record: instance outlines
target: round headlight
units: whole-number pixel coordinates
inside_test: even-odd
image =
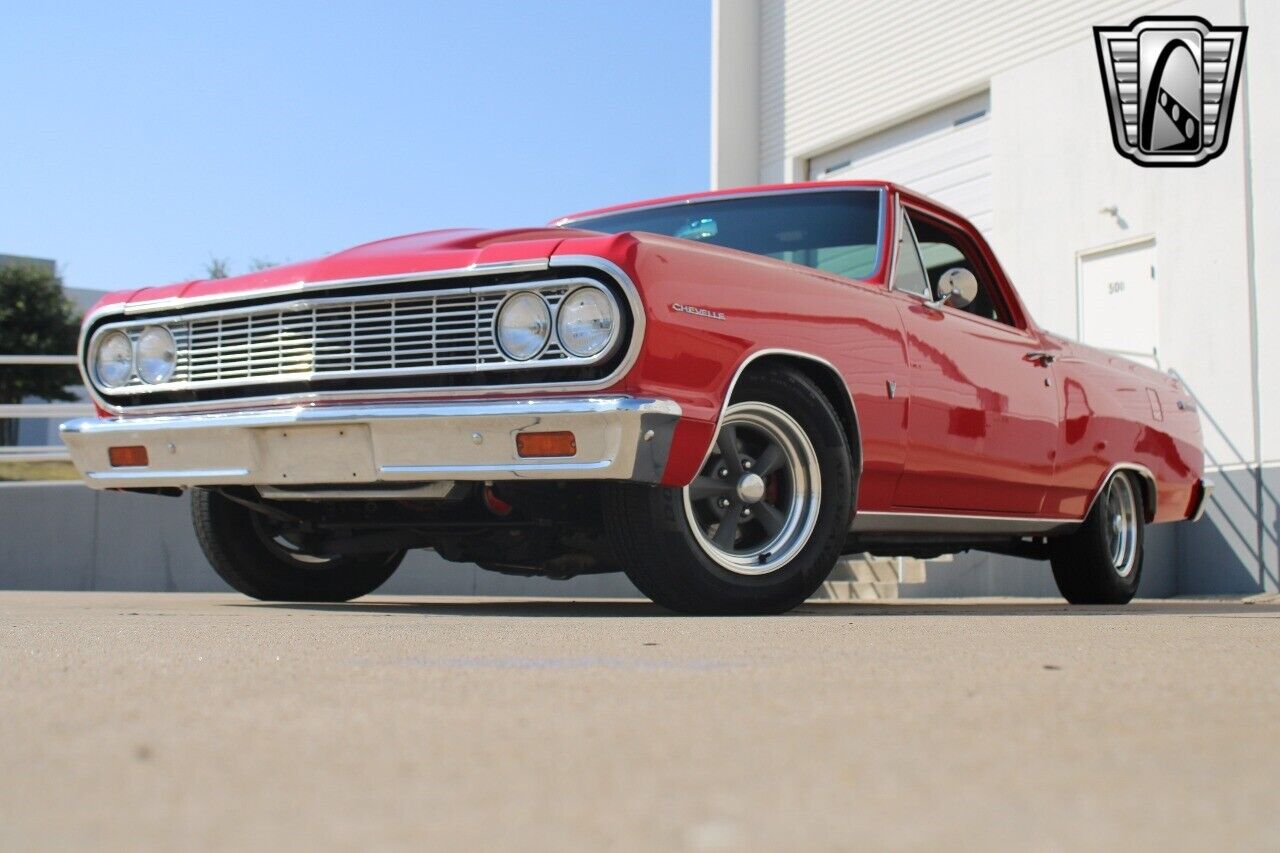
[[[605,350],[612,338],[617,316],[612,301],[602,290],[594,287],[584,287],[570,293],[562,302],[558,310],[557,331],[559,340],[563,348],[572,355],[582,358],[593,356]]]
[[[551,319],[549,307],[541,297],[531,292],[525,291],[509,297],[498,312],[496,324],[498,342],[503,352],[510,358],[521,361],[532,358],[542,351],[550,336]]]
[[[177,361],[176,346],[172,335],[165,327],[153,326],[143,330],[138,339],[136,347],[136,365],[138,376],[147,384],[161,384],[166,382],[172,377]]]
[[[128,337],[123,331],[111,331],[98,342],[93,364],[95,376],[99,384],[106,388],[117,388],[127,383],[133,371],[133,347]]]

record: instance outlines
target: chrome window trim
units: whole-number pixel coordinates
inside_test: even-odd
[[[887,187],[872,185],[856,186],[836,186],[809,186],[787,189],[718,193],[714,195],[648,204],[587,216],[563,217],[552,222],[553,227],[569,227],[600,218],[628,213],[713,203],[720,201],[798,194],[844,192],[872,192],[879,196],[877,203],[881,212],[878,218],[876,240],[876,253],[872,267],[873,273],[881,267],[885,245]],[[775,258],[769,258],[852,281],[867,281],[870,279],[854,278]],[[746,252],[762,258],[769,256]],[[641,232],[621,232],[626,233],[645,233]]]
[[[380,293],[346,297],[303,298],[243,307],[233,307],[106,323],[95,330],[88,344],[90,353],[94,354],[102,339],[113,331],[138,332],[150,326],[168,327],[226,317],[237,318],[346,305],[360,305],[390,301],[394,299],[439,298],[501,292],[509,294],[495,308],[490,331],[496,343],[497,315],[510,297],[522,292],[531,292],[545,299],[545,290],[564,289],[567,294],[585,287],[593,287],[605,293],[619,320],[623,320],[617,301],[608,289],[592,278],[578,276],[537,281],[431,291],[412,291],[399,294]],[[377,378],[390,376],[445,375],[546,368],[553,369],[590,366],[614,356],[625,330],[622,323],[617,326],[606,348],[596,355],[584,358],[565,353],[563,359],[539,360],[553,339],[559,308],[548,303],[552,335],[537,354],[525,360],[513,359],[497,347],[505,361],[485,364],[319,371],[267,374],[218,380],[189,380],[156,384],[143,383],[112,388],[94,388],[105,398],[235,387],[242,387],[322,380]],[[190,349],[190,341],[183,345]]]
[[[918,239],[914,230],[914,226],[907,214],[907,208],[899,200],[898,207],[898,217],[900,222],[905,224],[907,233],[911,239],[915,254],[920,266],[926,286],[930,289],[929,295],[920,294],[915,292],[897,287],[897,275],[898,271],[897,256],[897,246],[895,246],[893,275],[889,282],[889,291],[901,293],[920,299],[923,303],[928,303],[933,298],[932,287],[928,279],[928,269],[924,263]],[[899,245],[902,240],[899,236]]]
[[[93,402],[102,410],[115,415],[155,415],[178,412],[214,412],[252,408],[277,408],[349,400],[371,401],[428,399],[483,394],[487,396],[528,396],[530,392],[540,393],[565,391],[580,392],[601,391],[612,387],[631,370],[638,358],[647,325],[644,305],[630,276],[610,260],[591,255],[556,255],[548,259],[477,265],[456,269],[307,283],[301,282],[280,287],[213,295],[192,300],[173,298],[136,303],[149,307],[127,311],[119,302],[91,312],[82,325],[78,349],[81,373]],[[305,293],[344,287],[430,280],[443,278],[515,273],[586,266],[612,278],[621,289],[632,315],[630,341],[619,365],[611,374],[598,380],[571,382],[455,386],[448,388],[417,388],[309,391],[191,403],[172,403],[121,407],[100,396],[86,372],[86,331],[103,316],[136,314],[168,307],[185,307],[251,299],[292,292]]]

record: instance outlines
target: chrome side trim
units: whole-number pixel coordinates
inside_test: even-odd
[[[1083,521],[1091,513],[1096,502],[1111,479],[1120,470],[1131,471],[1142,477],[1144,481],[1143,496],[1145,521],[1150,523],[1155,516],[1157,507],[1158,497],[1157,481],[1152,472],[1147,467],[1137,463],[1123,462],[1113,465],[1102,479],[1093,494],[1081,519]]]
[[[1200,499],[1193,509],[1188,519],[1194,523],[1201,520],[1207,510],[1211,496],[1217,484],[1213,480],[1206,478],[1201,478],[1199,482],[1200,488]]]
[[[852,445],[856,437],[860,443],[861,435],[861,428],[856,406],[853,396],[839,371],[832,363],[821,357],[801,351],[782,348],[765,348],[751,353],[739,365],[726,391],[717,419],[712,441],[699,465],[699,471],[710,457],[714,447],[714,436],[718,434],[737,384],[745,371],[752,363],[763,357],[781,355],[801,358],[821,365],[835,373],[845,391],[854,420],[855,436],[849,436]],[[862,472],[863,458],[861,447],[851,447],[851,451],[856,453],[857,465],[856,476],[860,477]]]
[[[613,277],[623,293],[631,310],[633,326],[629,345],[617,370],[597,381],[547,383],[525,383],[499,386],[476,385],[434,389],[403,388],[386,390],[314,391],[193,403],[156,404],[124,408],[111,403],[97,393],[87,373],[86,331],[103,315],[124,313],[119,304],[106,306],[87,316],[81,328],[78,350],[79,367],[86,387],[94,402],[103,410],[118,415],[147,416],[177,413],[208,413],[255,409],[312,405],[320,402],[420,400],[481,394],[494,397],[527,397],[530,393],[603,391],[612,387],[634,367],[642,345],[646,326],[644,306],[634,282],[620,267],[602,258],[584,255],[570,255],[532,261],[479,265],[456,269],[371,278],[293,284],[281,287],[190,300],[174,299],[156,300],[136,304],[148,306],[131,313],[177,306],[199,305],[238,300],[295,291],[304,292],[364,284],[373,285],[444,278],[546,270],[552,267],[589,267]]]
[[[855,533],[950,534],[964,535],[971,534],[1024,536],[1067,532],[1079,526],[1079,521],[1067,519],[928,513],[873,512],[858,511],[849,530]]]
[[[1012,535],[1018,536],[1068,533],[1078,527],[1087,518],[1103,488],[1117,471],[1132,471],[1145,479],[1144,493],[1149,489],[1155,495],[1155,479],[1149,469],[1137,463],[1119,463],[1110,469],[1090,501],[1087,509],[1080,519],[1058,519],[1039,517],[1026,517],[941,513],[878,512],[858,512],[850,529],[853,533],[954,534]],[[1147,509],[1148,521],[1155,515],[1154,498]]]

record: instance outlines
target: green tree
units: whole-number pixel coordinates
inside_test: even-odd
[[[206,276],[210,279],[222,279],[229,277],[229,262],[228,258],[211,257],[205,267]]]
[[[74,304],[64,294],[60,276],[35,266],[18,264],[0,268],[0,355],[68,355],[76,352],[80,315]],[[75,367],[0,365],[0,404],[15,404],[30,396],[51,400],[67,401],[77,399],[66,387],[80,383]],[[17,439],[17,419],[0,419],[0,445],[13,445]]]

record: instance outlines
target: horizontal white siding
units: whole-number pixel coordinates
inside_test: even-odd
[[[809,179],[822,180],[860,179],[882,179],[896,182],[922,193],[964,214],[981,230],[989,234],[993,226],[992,167],[988,93],[956,103],[810,160],[807,169]]]
[[[1005,0],[989,3],[962,3],[951,0],[762,0],[760,15],[760,179],[766,181],[803,177],[791,167],[798,158],[816,155],[964,96],[986,89],[993,74],[1082,39],[1090,38],[1093,25],[1126,24],[1135,16],[1169,6],[1168,0]]]

